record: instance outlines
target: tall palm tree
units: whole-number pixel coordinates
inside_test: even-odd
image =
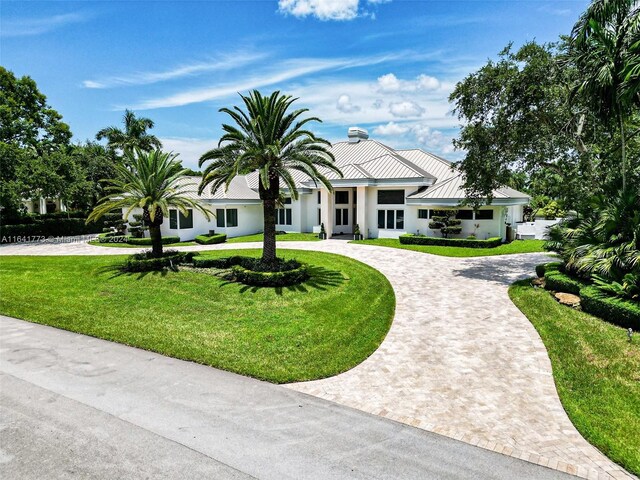
[[[127,209],[122,217],[127,218],[136,207],[142,209],[144,222],[148,226],[152,243],[152,253],[154,257],[162,257],[163,248],[160,228],[171,207],[175,207],[186,217],[189,213],[186,209],[193,209],[202,212],[209,220],[211,212],[186,195],[190,185],[182,180],[186,175],[187,171],[176,158],[178,154],[168,153],[156,150],[147,153],[136,147],[135,151],[126,151],[127,166],[120,164],[116,166],[117,174],[115,179],[107,180],[108,186],[105,190],[109,193],[100,200],[87,219],[87,223],[93,221],[114,210]]]
[[[341,175],[328,148],[331,144],[326,140],[316,136],[304,127],[307,123],[321,120],[315,117],[300,118],[308,109],[287,110],[297,98],[275,92],[266,97],[255,89],[247,96],[241,95],[246,111],[237,106],[232,109],[223,108],[219,111],[228,114],[237,125],[223,124],[224,133],[217,147],[205,153],[200,159],[200,166],[208,162],[199,189],[200,194],[209,185],[213,193],[223,186],[228,187],[234,177],[257,171],[259,175],[259,196],[263,203],[264,223],[264,235],[262,260],[266,263],[276,262],[275,210],[280,195],[281,180],[294,199],[298,199],[298,191],[291,171],[301,172],[315,182],[321,182],[329,191],[333,190],[329,181],[319,169],[331,170]]]
[[[126,109],[123,119],[124,125],[124,130],[114,126],[103,128],[96,135],[97,140],[107,139],[109,147],[122,150],[125,154],[137,148],[143,151],[149,151],[162,148],[162,145],[159,139],[153,135],[148,134],[146,130],[154,128],[154,123],[151,119],[143,117],[136,117],[135,113]]]
[[[573,28],[571,45],[574,59],[583,79],[576,90],[590,100],[596,111],[605,122],[615,121],[621,137],[621,166],[623,191],[626,187],[627,167],[625,136],[625,121],[631,110],[631,104],[637,102],[636,95],[629,95],[627,90],[629,57],[633,44],[637,40],[640,27],[640,8],[638,0],[594,0],[580,18]]]

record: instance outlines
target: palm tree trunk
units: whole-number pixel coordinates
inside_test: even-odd
[[[265,199],[263,202],[264,227],[263,249],[262,260],[265,262],[273,262],[276,258],[276,239],[275,216],[276,209],[275,208],[276,203],[275,199]]]
[[[622,190],[625,191],[626,189],[626,175],[627,171],[626,158],[625,131],[624,126],[624,121],[623,114],[621,110],[619,110],[619,118],[621,141],[621,147],[622,169]]]
[[[163,247],[161,233],[160,225],[149,225],[149,231],[152,244],[152,253],[153,257],[158,258],[162,257],[163,253]]]

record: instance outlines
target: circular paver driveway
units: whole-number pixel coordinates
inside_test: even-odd
[[[279,248],[314,250],[343,254],[369,264],[383,273],[390,281],[396,294],[397,308],[391,329],[379,349],[361,364],[347,372],[327,379],[287,385],[292,389],[458,439],[482,447],[587,478],[633,478],[584,440],[570,422],[558,398],[551,373],[551,366],[542,341],[531,324],[509,299],[507,292],[509,284],[518,279],[530,276],[534,266],[548,258],[543,254],[533,254],[467,258],[440,257],[411,251],[348,243],[343,241],[330,240],[321,242],[288,242],[279,244]],[[0,248],[0,255],[16,254],[55,255],[127,254],[133,251],[77,243],[4,246]],[[184,247],[180,250],[234,249],[261,246],[257,244],[225,244],[214,246]]]

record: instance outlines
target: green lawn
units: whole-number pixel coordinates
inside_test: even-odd
[[[4,256],[0,262],[0,284],[4,285],[0,299],[0,310],[2,314],[98,337],[278,383],[317,379],[334,375],[354,367],[376,350],[390,327],[395,307],[395,297],[391,286],[383,275],[365,264],[339,255],[288,250],[280,252],[283,258],[294,258],[312,265],[310,280],[299,286],[279,289],[250,287],[224,281],[213,275],[188,270],[151,274],[115,275],[113,268],[125,256],[66,256],[48,257]],[[260,250],[209,251],[203,256],[260,255]]]
[[[292,233],[280,234],[276,236],[276,242],[285,241],[319,241],[318,234],[310,233]],[[262,232],[257,234],[244,236],[231,238],[227,240],[227,243],[254,242],[263,242],[263,236]]]
[[[640,474],[640,336],[636,333],[633,343],[628,343],[626,330],[607,323],[588,314],[565,307],[556,302],[546,290],[532,288],[526,279],[511,286],[509,293],[512,300],[537,329],[547,349],[552,363],[555,382],[562,403],[572,421],[581,434],[610,458],[635,474]]]
[[[149,245],[136,245],[125,243],[101,243],[96,240],[92,240],[87,243],[95,246],[115,248],[144,248],[149,249],[152,247]],[[185,246],[194,246],[199,244],[193,241],[185,241],[172,244],[168,244],[163,246],[164,249],[171,249],[172,247]]]
[[[452,257],[468,257],[485,256],[502,255],[523,253],[544,252],[543,246],[544,240],[519,240],[493,248],[477,248],[421,245],[409,245],[401,244],[398,239],[368,239],[364,240],[351,241],[354,243],[382,246],[410,250],[437,255]]]

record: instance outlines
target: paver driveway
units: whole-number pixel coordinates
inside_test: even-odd
[[[530,276],[534,266],[546,260],[545,254],[534,254],[468,258],[463,259],[434,256],[417,252],[336,241],[318,242],[288,242],[278,247],[314,250],[343,254],[369,264],[387,276],[396,292],[397,308],[392,327],[379,349],[361,364],[349,371],[328,379],[288,385],[293,389],[532,462],[587,478],[633,478],[583,439],[570,422],[559,401],[551,373],[551,366],[543,344],[533,326],[508,298],[508,285],[518,278]],[[64,246],[53,245],[21,249],[23,254],[124,254],[132,251],[85,245]],[[256,244],[223,244],[212,248],[223,249],[260,246]],[[1,247],[0,254],[15,254],[14,247]],[[211,247],[184,247],[183,250],[203,250]]]

